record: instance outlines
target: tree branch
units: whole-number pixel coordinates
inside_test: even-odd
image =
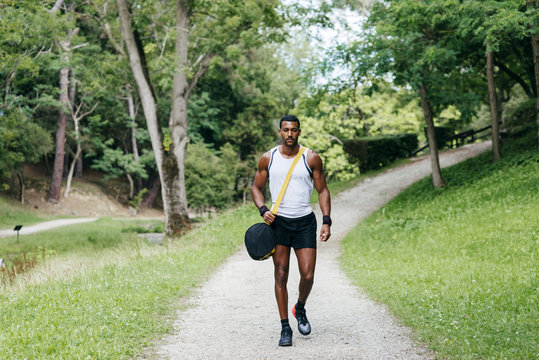
[[[90,110],[82,114],[81,115],[79,119],[81,119],[89,115],[95,110],[98,105],[99,105],[100,101],[99,101],[95,103]]]
[[[52,14],[55,14],[60,8],[62,5],[64,1],[65,0],[57,0],[54,6],[48,11]]]
[[[530,88],[520,76],[508,68],[502,63],[495,60],[494,63],[497,66],[514,80],[521,85],[521,86],[525,92],[528,97],[531,98],[535,97],[530,89]]]
[[[200,65],[197,70],[194,76],[189,83],[188,87],[187,88],[187,98],[196,85],[198,81],[204,74],[208,69],[211,61],[215,55],[210,55],[206,54],[200,62]]]

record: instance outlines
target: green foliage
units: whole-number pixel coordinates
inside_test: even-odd
[[[115,178],[128,174],[137,176],[143,178],[147,178],[144,162],[140,161],[135,161],[132,153],[126,154],[120,149],[105,148],[103,152],[103,157],[95,160],[92,166],[93,169],[101,170],[106,173],[104,180]],[[151,154],[147,154],[146,158],[150,158]]]
[[[343,147],[346,152],[357,159],[359,163],[359,167],[361,172],[380,168],[387,165],[396,159],[409,157],[412,152],[417,149],[418,145],[417,135],[413,134],[400,134],[400,135],[369,137],[365,137],[357,139],[350,139],[344,141]]]
[[[537,273],[539,204],[536,195],[539,191],[539,152],[521,147],[510,149],[505,146],[503,159],[492,165],[489,153],[444,170],[444,177],[450,186],[441,190],[433,189],[429,179],[425,179],[412,186],[353,230],[344,240],[343,264],[349,276],[373,298],[386,304],[405,324],[413,327],[419,338],[435,351],[438,357],[452,359],[502,358],[521,359],[533,359],[539,350],[536,342],[538,310]]]
[[[357,160],[350,158],[343,148],[345,140],[363,136],[394,135],[405,132],[420,134],[421,124],[421,111],[415,99],[411,99],[408,91],[403,90],[395,91],[386,84],[379,82],[379,91],[369,93],[361,93],[362,89],[346,90],[336,94],[325,94],[315,107],[306,98],[299,104],[297,110],[309,115],[301,118],[302,133],[300,140],[303,144],[314,149],[322,158],[327,176],[331,180],[345,180],[353,178],[358,172]]]
[[[443,149],[451,146],[452,140],[452,139],[455,134],[454,130],[450,127],[436,126],[435,129],[435,136],[438,149]],[[427,130],[425,127],[424,130],[425,138],[427,135]]]
[[[20,110],[15,110],[0,116],[0,178],[7,178],[11,175],[11,171],[22,171],[22,166],[26,163],[35,163],[52,150],[52,141],[48,133],[37,124],[32,122]]]
[[[233,149],[228,145],[224,146],[222,150],[223,154],[222,157],[224,161],[220,161],[219,157],[202,144],[194,144],[188,145],[187,155],[185,163],[186,175],[186,186],[188,203],[191,208],[203,211],[210,208],[222,209],[231,205],[234,193],[234,188],[236,175]]]
[[[9,111],[18,107],[27,108],[29,99],[25,99],[25,93],[16,91],[22,87],[31,87],[33,79],[40,73],[42,61],[51,59],[48,51],[53,45],[54,40],[59,38],[65,23],[51,15],[40,1],[16,1],[3,3],[0,6],[0,76],[2,87],[0,94],[0,104]]]
[[[138,211],[143,200],[144,195],[147,193],[148,189],[144,188],[140,190],[129,203],[134,209]]]
[[[457,107],[461,114],[461,121],[469,122],[477,110],[479,97],[473,91],[476,79],[474,74],[462,69],[459,55],[463,53],[467,45],[466,40],[459,37],[455,30],[460,21],[460,1],[436,1],[420,2],[407,0],[405,1],[393,1],[375,4],[367,24],[370,29],[375,31],[369,39],[367,48],[371,53],[364,56],[376,56],[376,60],[374,73],[378,76],[389,73],[393,74],[395,83],[410,86],[416,91],[423,85],[427,88],[429,98],[435,116],[450,105]]]

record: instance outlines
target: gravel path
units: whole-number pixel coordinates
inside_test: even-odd
[[[63,219],[49,221],[40,223],[35,225],[27,226],[23,226],[19,232],[20,235],[23,235],[35,233],[59,227],[76,224],[96,221],[99,218],[95,217],[89,218]],[[18,234],[12,228],[10,229],[0,230],[0,238],[15,236]]]
[[[365,180],[355,187],[334,197],[332,201],[332,238],[326,243],[319,243],[319,247],[314,286],[306,307],[313,330],[309,336],[301,336],[297,330],[295,319],[290,315],[291,324],[294,331],[293,347],[278,348],[280,329],[278,313],[273,291],[273,265],[271,261],[257,262],[251,260],[243,249],[227,260],[213,276],[188,301],[188,309],[178,312],[173,333],[158,343],[155,357],[165,359],[433,359],[433,353],[422,345],[414,342],[411,330],[399,324],[383,304],[373,302],[359,289],[353,286],[341,269],[337,259],[341,251],[340,241],[356,224],[390,200],[409,185],[430,174],[430,161],[427,156]],[[465,146],[439,155],[442,167],[451,165],[490,149],[490,142]],[[291,255],[289,284],[289,307],[297,300],[299,277],[295,255]],[[319,209],[315,209],[319,221],[321,217]]]

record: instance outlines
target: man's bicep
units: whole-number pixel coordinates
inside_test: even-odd
[[[323,172],[323,168],[321,159],[318,155],[314,153],[309,164],[312,170],[312,176],[315,188],[319,192],[323,191],[326,186],[325,178]]]
[[[263,189],[267,181],[268,175],[268,174],[267,170],[260,170],[260,169],[256,172],[253,184],[256,188],[261,189],[259,190]]]
[[[267,181],[268,177],[268,162],[264,155],[260,160],[258,166],[256,173],[254,178],[253,185],[259,189],[263,189]]]

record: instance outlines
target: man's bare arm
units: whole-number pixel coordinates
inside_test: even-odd
[[[270,153],[268,152],[263,155],[259,161],[257,171],[254,178],[253,185],[251,189],[252,197],[255,205],[259,208],[265,204],[263,192],[264,185],[265,186],[269,176],[268,169],[270,157]],[[263,214],[264,221],[270,224],[274,221],[275,217],[270,211]]]
[[[308,159],[308,163],[313,173],[313,179],[314,185],[318,193],[320,207],[321,211],[324,216],[330,216],[331,210],[330,192],[326,184],[325,177],[323,173],[323,167],[321,158],[314,152],[310,152]],[[323,224],[320,233],[320,241],[326,241],[330,238],[331,234],[330,227],[328,224]]]

